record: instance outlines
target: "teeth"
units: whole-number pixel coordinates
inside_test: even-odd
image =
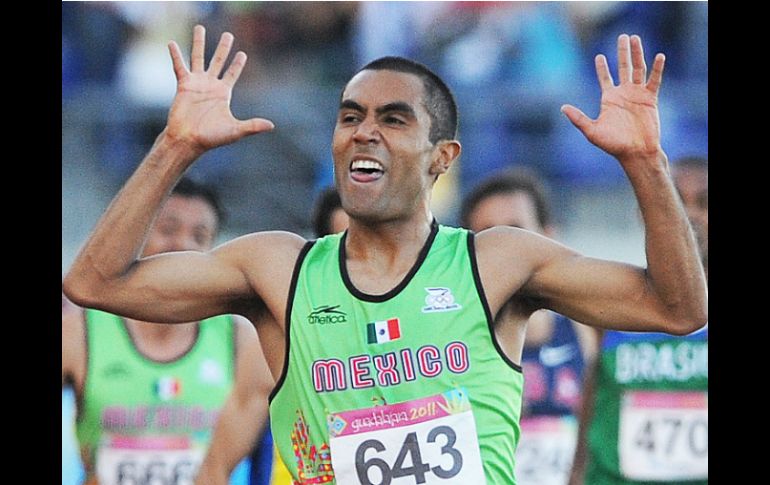
[[[351,165],[351,170],[357,170],[362,169],[383,171],[383,167],[380,163],[370,160],[355,160]]]

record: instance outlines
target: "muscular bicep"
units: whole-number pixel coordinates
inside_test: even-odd
[[[535,295],[542,301],[544,306],[590,326],[610,329],[634,331],[666,330],[666,309],[652,289],[645,269],[631,264],[598,259],[567,251],[546,261],[535,270],[521,291]]]
[[[550,309],[590,326],[623,330],[663,330],[665,321],[665,309],[650,287],[644,268],[624,263],[608,261],[584,256],[562,244],[540,235],[519,229],[498,227],[478,233],[476,245],[480,276],[493,314],[515,295],[527,297],[540,307]]]
[[[186,251],[158,254],[135,261],[123,275],[103,281],[103,287],[90,292],[92,299],[85,302],[88,306],[146,321],[174,323],[186,322],[226,313],[238,313],[246,300],[279,300],[281,293],[279,286],[290,279],[292,264],[273,265],[274,261],[288,262],[294,260],[304,239],[285,233],[259,233],[240,237],[207,252]],[[277,301],[270,308],[279,308]]]
[[[119,278],[105,282],[105,286],[90,306],[140,320],[171,323],[192,321],[228,312],[233,300],[247,296],[250,291],[247,277],[234,261],[215,251],[206,253],[189,251],[160,254],[138,260]]]

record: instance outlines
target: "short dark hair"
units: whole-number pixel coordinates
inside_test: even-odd
[[[226,214],[221,204],[218,192],[214,186],[195,180],[188,176],[181,178],[172,190],[171,195],[180,196],[190,198],[198,198],[202,199],[209,204],[214,211],[217,217],[217,227],[220,228],[224,223],[226,218]]]
[[[320,192],[316,199],[313,210],[312,217],[312,226],[316,237],[322,237],[332,233],[331,224],[331,218],[334,211],[342,206],[339,194],[334,187],[327,187]]]
[[[439,140],[453,140],[457,138],[458,126],[458,109],[452,92],[442,79],[425,65],[412,60],[396,56],[385,56],[370,62],[360,69],[356,74],[365,70],[388,70],[407,73],[415,75],[421,79],[425,92],[424,104],[431,120],[429,135],[430,142],[435,145]]]
[[[551,213],[548,201],[548,191],[540,177],[530,170],[522,168],[504,170],[487,178],[474,187],[462,201],[460,212],[460,219],[462,227],[469,227],[470,216],[480,202],[487,198],[497,195],[518,192],[524,192],[532,198],[535,206],[537,219],[542,228],[546,228],[551,222]]]

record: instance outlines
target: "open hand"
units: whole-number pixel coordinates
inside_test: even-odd
[[[226,60],[231,50],[234,38],[229,32],[223,33],[207,70],[204,65],[205,28],[197,24],[194,28],[190,70],[185,64],[178,44],[172,40],[168,45],[177,82],[177,91],[170,110],[166,130],[167,135],[188,145],[196,151],[201,152],[223,145],[235,142],[243,137],[257,133],[272,130],[274,126],[271,121],[260,118],[254,118],[247,120],[238,120],[232,114],[230,108],[232,90],[240,75],[247,59],[246,53],[238,51],[226,71],[222,74]]]
[[[661,151],[660,142],[660,126],[658,108],[658,94],[662,78],[665,56],[659,53],[655,57],[649,81],[640,36],[623,34],[618,37],[618,67],[619,85],[614,85],[605,56],[600,54],[595,57],[596,70],[602,94],[600,112],[597,120],[592,120],[577,108],[571,105],[563,105],[562,111],[590,142],[617,158],[622,162],[639,157],[654,157]]]

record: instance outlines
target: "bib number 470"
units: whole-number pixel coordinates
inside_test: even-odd
[[[357,475],[361,485],[389,485],[394,478],[413,476],[416,484],[426,483],[426,474],[433,473],[437,478],[448,479],[454,477],[462,470],[463,458],[461,452],[453,446],[456,442],[456,432],[448,426],[439,426],[429,431],[425,442],[432,444],[443,438],[444,442],[441,446],[441,455],[448,455],[450,463],[444,468],[441,463],[431,467],[428,463],[423,462],[416,431],[407,434],[392,467],[383,459],[376,456],[376,452],[383,452],[387,449],[382,442],[376,439],[369,439],[361,443],[356,451],[355,462]],[[380,482],[372,482],[370,478],[370,472],[373,468],[379,470]],[[376,451],[368,455],[375,455],[367,459],[367,453],[370,449]]]
[[[666,481],[703,479],[708,477],[708,413],[706,393],[668,393],[638,392],[629,394],[622,402],[619,432],[619,463],[621,472],[629,479],[651,481]]]

